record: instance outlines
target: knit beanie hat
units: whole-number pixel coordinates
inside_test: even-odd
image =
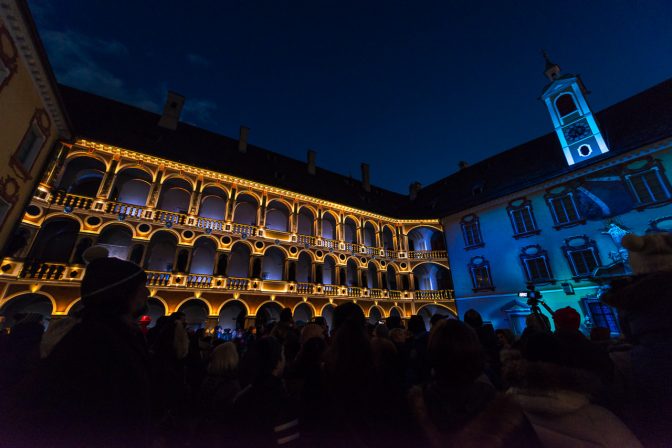
[[[568,306],[569,307],[562,308],[555,311],[553,318],[556,328],[560,330],[577,331],[579,330],[581,319],[580,315],[575,309]]]
[[[147,278],[144,270],[134,263],[115,258],[108,257],[94,258],[88,250],[84,255],[88,262],[81,286],[81,295],[85,313],[96,312],[102,312],[109,315],[119,315],[126,312],[130,297],[136,291],[138,287],[146,283]]]

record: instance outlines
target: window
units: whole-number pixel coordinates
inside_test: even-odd
[[[19,148],[15,154],[16,159],[28,173],[31,169],[45,141],[45,137],[36,122],[33,122],[27,132]]]
[[[484,246],[481,235],[479,218],[475,215],[471,214],[466,216],[462,218],[461,223],[462,232],[465,244],[465,249],[475,248]]]
[[[558,226],[562,226],[570,224],[575,224],[582,221],[575,199],[573,191],[563,191],[563,193],[557,194],[549,193],[546,197],[547,202],[551,212],[554,222]]]
[[[523,248],[520,258],[522,263],[527,281],[532,283],[553,282],[551,270],[548,258],[547,252],[537,245],[532,245]]]
[[[568,93],[566,93],[557,97],[555,101],[557,111],[560,117],[563,118],[577,110],[577,107],[572,95]]]
[[[468,266],[469,271],[473,286],[473,292],[488,290],[495,290],[492,281],[489,262],[480,256],[477,256],[472,258]]]
[[[658,165],[638,173],[627,174],[625,177],[627,183],[637,202],[641,205],[651,204],[667,200],[671,198],[669,185]]]
[[[609,328],[611,333],[620,333],[620,331],[617,318],[612,308],[596,299],[584,299],[585,308],[588,310],[591,318],[593,327],[598,327]]]
[[[518,238],[536,234],[540,232],[537,228],[535,219],[532,211],[531,202],[524,198],[511,201],[507,209],[510,218],[514,233],[514,237]]]
[[[565,244],[562,249],[567,259],[574,277],[587,277],[591,276],[595,269],[601,265],[597,248],[596,243],[586,236],[578,236],[565,239]]]

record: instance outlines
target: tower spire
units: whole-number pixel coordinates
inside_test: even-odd
[[[542,54],[545,60],[545,69],[544,73],[547,78],[551,81],[553,81],[559,77],[560,73],[560,68],[558,65],[551,61],[546,51],[542,49]]]

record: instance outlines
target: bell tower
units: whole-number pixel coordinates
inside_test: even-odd
[[[607,146],[603,138],[599,127],[584,97],[588,93],[579,76],[571,74],[562,74],[559,66],[551,61],[547,54],[543,52],[546,64],[544,73],[550,82],[544,89],[541,96],[547,107],[568,164],[574,165],[608,152]]]

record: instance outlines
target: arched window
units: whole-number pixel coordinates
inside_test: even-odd
[[[337,284],[336,271],[336,264],[332,256],[326,256],[324,260],[323,269],[323,278],[322,280],[323,284],[328,285]]]
[[[205,188],[202,192],[201,197],[201,202],[199,212],[199,216],[212,219],[224,220],[227,206],[227,198],[226,193],[222,189],[210,186]]]
[[[416,290],[443,290],[452,289],[448,269],[438,264],[430,263],[424,263],[414,268],[413,273],[416,281],[415,286]]]
[[[560,118],[566,117],[578,109],[572,95],[568,93],[566,93],[557,97],[555,101],[557,111]]]
[[[191,199],[192,185],[184,179],[178,178],[171,178],[163,183],[158,203],[158,208],[166,211],[185,214],[189,212],[189,207]]]
[[[387,268],[386,272],[387,280],[387,288],[390,290],[398,290],[396,271],[392,265],[388,265]]]
[[[146,260],[147,269],[150,270],[165,272],[169,272],[173,271],[173,264],[177,246],[177,238],[172,233],[165,231],[159,231],[152,236],[149,244],[147,262]]]
[[[331,213],[324,213],[322,219],[322,238],[336,240],[336,227],[337,227],[335,219]]]
[[[78,157],[69,161],[64,171],[57,189],[64,190],[68,193],[82,196],[95,197],[99,188],[106,169],[105,165],[99,160],[89,157]]]
[[[312,282],[312,260],[310,256],[305,252],[301,252],[298,259],[296,271],[296,282]]]
[[[213,274],[216,254],[216,245],[210,238],[204,237],[200,237],[194,244],[192,255],[190,270],[190,273],[197,274],[202,274],[209,275]]]
[[[358,270],[357,264],[353,259],[349,259],[347,263],[346,276],[346,281],[348,286],[359,286]]]
[[[363,241],[365,246],[370,247],[376,247],[376,242],[375,231],[374,226],[370,222],[366,222],[364,226],[363,233]]]
[[[235,243],[232,247],[229,259],[227,271],[227,276],[232,277],[245,278],[249,278],[250,260],[250,256],[251,252],[249,246],[243,243]]]
[[[44,262],[68,263],[75,245],[80,227],[78,222],[72,219],[66,218],[52,218],[45,222],[40,229],[36,239],[30,252],[29,259]]]
[[[346,218],[344,225],[344,241],[348,243],[357,243],[357,226],[354,220],[350,218]]]
[[[234,213],[233,221],[238,224],[253,225],[257,225],[257,201],[252,195],[242,194],[237,197]]]
[[[300,211],[298,217],[298,227],[297,231],[299,234],[313,236],[313,231],[314,217],[309,208],[303,207]]]
[[[124,260],[128,259],[130,248],[132,244],[132,231],[124,225],[117,225],[119,224],[106,227],[101,233],[97,244],[107,248],[110,256]]]
[[[115,185],[110,196],[112,200],[118,201],[123,203],[142,206],[146,205],[147,199],[152,181],[151,176],[143,170],[133,168],[120,171],[117,175]]]
[[[368,270],[367,281],[367,286],[370,290],[372,288],[376,289],[379,288],[379,284],[378,280],[377,269],[375,263],[371,262],[369,262],[367,269]]]
[[[285,255],[283,251],[275,247],[269,247],[264,254],[262,265],[262,280],[284,280],[284,269]]]
[[[266,228],[273,230],[284,231],[284,232],[288,231],[289,213],[289,209],[281,202],[277,201],[273,201],[267,206],[266,217]]]
[[[394,250],[394,238],[393,233],[390,229],[389,227],[385,226],[383,229],[383,245],[384,249],[389,250]]]

